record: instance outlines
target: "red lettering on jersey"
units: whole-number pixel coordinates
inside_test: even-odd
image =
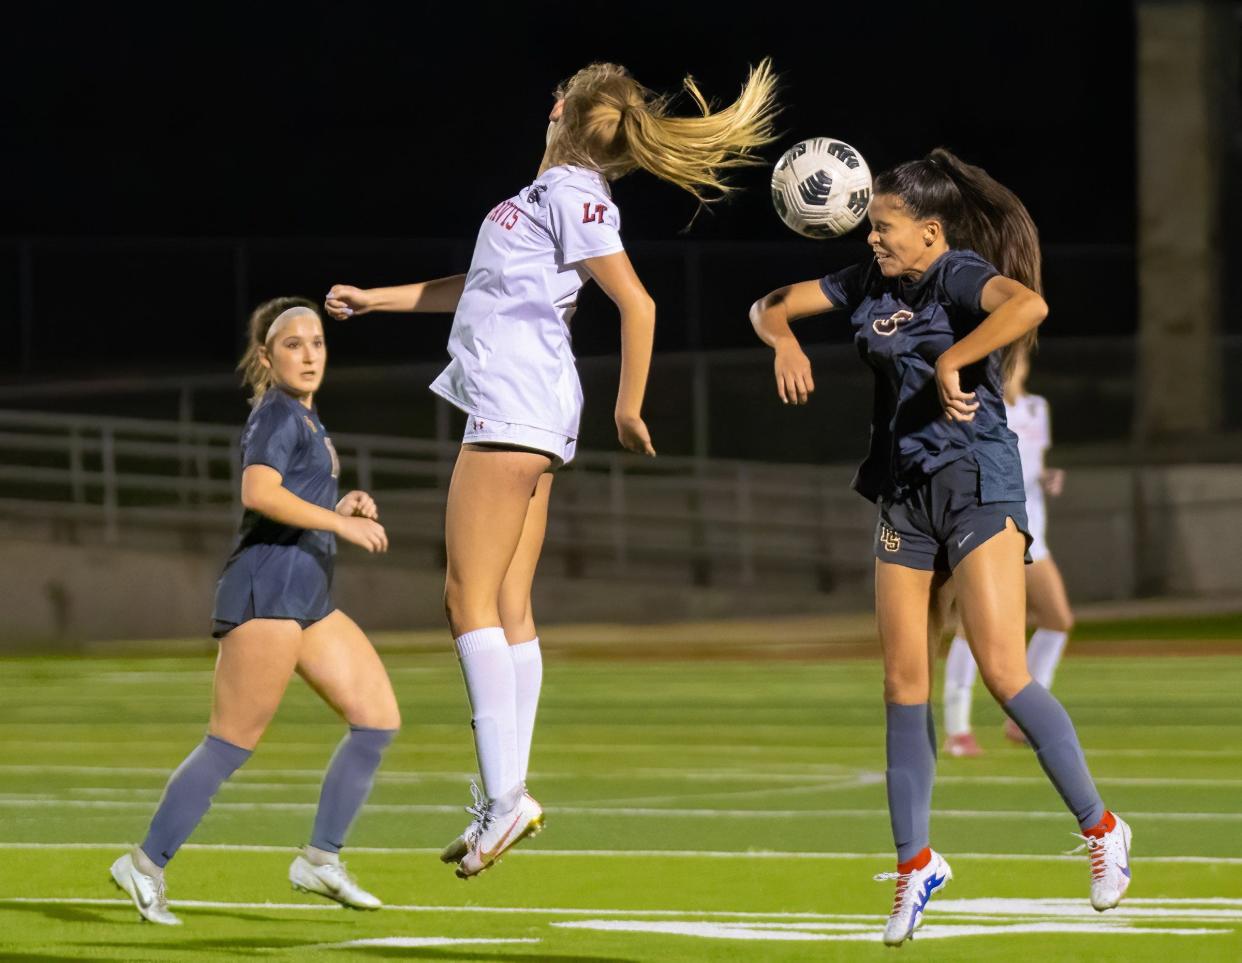
[[[487,220],[498,222],[505,230],[511,230],[520,220],[520,209],[507,200],[498,205],[489,213]]]
[[[596,204],[593,211],[590,202],[584,202],[584,206],[583,223],[591,223],[597,221],[602,224],[604,219],[604,214],[607,209],[607,205],[601,204]]]

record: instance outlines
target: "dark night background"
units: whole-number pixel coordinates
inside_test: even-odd
[[[217,370],[235,357],[242,308],[278,293],[321,295],[331,282],[396,283],[465,270],[478,222],[491,207],[529,181],[539,162],[553,85],[592,59],[624,62],[649,88],[673,90],[688,71],[717,102],[733,99],[750,63],[770,54],[783,77],[782,136],[765,161],[802,137],[827,134],[860,148],[875,171],[943,144],[985,168],[1023,197],[1044,234],[1051,308],[1046,337],[1134,332],[1134,21],[1129,2],[1013,4],[754,5],[752,20],[700,4],[360,4],[129,6],[56,6],[22,14],[3,66],[3,148],[0,331],[21,348],[3,359],[3,371],[35,377],[147,369]],[[862,231],[828,244],[798,240],[777,221],[767,197],[767,163],[736,178],[751,190],[694,221],[693,199],[640,173],[615,185],[627,245],[661,308],[661,349],[694,346],[680,316],[686,238],[701,244],[704,346],[752,346],[744,311],[752,299],[775,285],[816,275],[859,254]],[[412,325],[364,323],[330,334],[338,362],[440,358],[448,326],[446,317]],[[597,294],[585,297],[575,335],[581,354],[612,349],[617,328]]]

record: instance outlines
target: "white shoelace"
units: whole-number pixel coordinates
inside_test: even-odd
[[[467,840],[477,840],[492,819],[492,815],[489,802],[474,780],[471,780],[470,787],[473,799],[473,804],[465,807],[465,811],[471,815],[473,820],[466,833]]]
[[[1091,877],[1093,881],[1105,878],[1106,867],[1106,845],[1103,837],[1090,837],[1075,833],[1070,834],[1076,838],[1083,841],[1072,850],[1065,851],[1064,855],[1078,855],[1085,851],[1089,854],[1090,860]]]
[[[893,906],[889,916],[894,915],[900,911],[903,902],[909,890],[909,883],[913,873],[886,872],[874,875],[873,880],[877,882],[897,881]]]

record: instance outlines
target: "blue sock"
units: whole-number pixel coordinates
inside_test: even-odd
[[[342,847],[350,826],[369,794],[384,751],[392,741],[398,730],[351,726],[349,732],[340,743],[329,764],[322,787],[310,845],[325,852],[338,853]]]
[[[194,830],[210,807],[212,799],[222,783],[250,757],[253,752],[208,734],[201,744],[192,751],[170,777],[141,849],[157,866],[164,867]]]
[[[1032,681],[1002,707],[1021,729],[1034,749],[1041,766],[1082,828],[1091,828],[1104,817],[1105,807],[1090,775],[1080,743],[1070,718],[1061,704],[1050,692],[1036,681]]]
[[[934,724],[929,703],[906,705],[886,703],[887,787],[891,826],[899,864],[910,860],[929,845],[930,806],[935,773],[936,745]]]

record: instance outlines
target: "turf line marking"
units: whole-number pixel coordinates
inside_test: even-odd
[[[1095,777],[1095,782],[1101,784],[1128,786],[1175,787],[1181,786],[1194,787],[1242,787],[1242,779],[1216,778],[1106,777]],[[935,784],[1000,785],[1048,785],[1047,777],[1027,776],[936,776]]]
[[[892,861],[892,853],[780,851],[762,850],[739,851],[657,850],[545,849],[525,848],[511,852],[506,859],[534,857],[576,858],[736,859],[809,860],[813,861],[866,860],[887,863]],[[0,850],[45,850],[122,852],[132,848],[132,842],[0,842]],[[1063,854],[950,853],[954,860],[1082,863],[1083,856]],[[181,849],[214,852],[265,853],[292,854],[297,847],[253,844],[210,844],[186,843]],[[1139,863],[1223,865],[1242,865],[1242,857],[1194,856],[1139,856]],[[381,847],[349,846],[349,854],[384,855],[439,855],[440,847]],[[1242,899],[1203,898],[1194,902],[1242,906]],[[1164,903],[1158,899],[1127,899],[1127,904]]]
[[[476,945],[483,944],[536,944],[542,941],[537,938],[460,938],[436,937],[386,937],[384,938],[369,938],[337,943],[323,943],[300,947],[300,949],[330,949],[360,947],[384,947],[415,948]]]
[[[802,931],[774,930],[754,926],[693,922],[668,922],[617,920],[588,920],[554,923],[554,927],[583,930],[677,935],[713,939],[756,941],[813,942],[844,941],[878,943],[883,935],[870,926],[869,932],[822,933]],[[918,929],[918,939],[945,939],[969,936],[1006,936],[1020,934],[1055,934],[1124,935],[1140,936],[1161,935],[1193,936],[1226,935],[1233,931],[1224,929],[1142,928],[1095,923],[1059,922],[1035,922],[1031,923],[1006,923],[984,926],[929,924]],[[851,927],[834,927],[834,929],[855,929]]]
[[[675,768],[661,769],[644,768],[590,778],[617,779],[675,777],[680,780],[726,782],[733,780],[741,782],[772,781],[817,784],[789,789],[782,787],[709,794],[714,798],[768,794],[775,792],[806,793],[868,787],[883,782],[883,774],[878,771],[841,768],[838,772],[771,773],[724,770],[683,771]],[[58,774],[145,775],[167,777],[174,767],[0,764],[0,773]],[[1201,777],[1191,778],[1159,777],[1097,777],[1096,783],[1124,786],[1179,787],[1242,787],[1242,779]],[[296,769],[244,768],[230,778],[230,785],[258,786],[253,780],[278,778],[315,780],[316,785],[323,778],[324,769]],[[417,771],[381,771],[376,775],[377,782],[399,784],[445,780],[468,782],[475,774],[462,771],[421,770]],[[939,775],[936,784],[973,785],[1046,785],[1047,777],[991,775]],[[581,778],[579,774],[535,771],[533,776],[544,779]],[[657,796],[636,798],[633,802],[685,799],[704,794],[695,794],[688,796]]]
[[[802,912],[774,912],[647,909],[609,909],[570,907],[538,907],[389,904],[380,912],[498,914],[503,915],[677,917],[767,921],[788,920],[829,923],[879,922],[886,918],[879,914],[829,914]],[[1242,913],[1199,909],[1192,905],[1176,908],[1150,909],[1121,907],[1111,912],[1107,920],[1101,920],[1083,899],[1012,900],[967,899],[946,902],[937,913],[952,916],[956,906],[966,907],[965,914],[972,917],[982,916],[1002,922],[1014,916],[997,910],[985,913],[988,904],[1006,904],[1036,907],[1035,915],[1045,917],[1052,915],[1092,919],[1091,932],[1115,929],[1120,931],[1128,920],[1181,918],[1224,923],[1242,920]],[[180,908],[279,910],[322,912],[347,912],[335,903],[291,903],[191,900],[170,900],[170,906]],[[0,906],[11,904],[75,905],[132,907],[132,900],[119,898],[51,897],[0,897]],[[1194,904],[1192,899],[1172,900],[1168,903]],[[1204,932],[1231,932],[1223,929]]]
[[[886,809],[853,809],[751,810],[623,807],[595,807],[580,805],[546,806],[547,813],[562,816],[593,816],[680,818],[779,818],[802,819],[810,817],[864,818],[889,817]],[[150,801],[48,799],[24,794],[12,794],[0,798],[0,807],[23,809],[50,808],[108,809],[146,810],[150,808]],[[937,818],[992,819],[1067,819],[1067,813],[1060,811],[934,809],[933,816]],[[1126,818],[1185,822],[1242,821],[1242,812],[1143,812],[1126,810]],[[238,802],[224,801],[212,803],[214,810],[307,812],[317,810],[317,802]],[[462,807],[455,805],[408,804],[372,804],[366,806],[369,813],[406,814],[459,814]]]

